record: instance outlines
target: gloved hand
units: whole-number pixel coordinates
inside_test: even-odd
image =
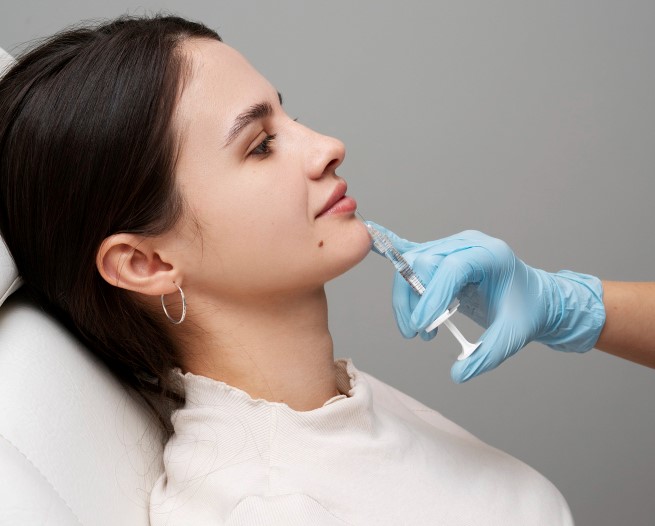
[[[424,243],[416,243],[402,239],[382,226],[367,222],[389,237],[395,247],[405,258],[427,287],[423,296],[418,296],[399,274],[395,274],[393,288],[393,306],[397,324],[404,337],[411,338],[419,334],[428,341],[437,334],[424,332],[431,322],[444,312],[455,298],[459,298],[460,304],[459,310],[487,330],[481,337],[482,344],[471,356],[452,365],[451,376],[455,382],[460,383],[496,367],[533,340],[560,351],[585,352],[593,348],[605,323],[605,311],[602,299],[602,285],[598,278],[565,270],[553,274],[532,268],[519,259],[505,242],[476,231],[466,231],[446,238]]]

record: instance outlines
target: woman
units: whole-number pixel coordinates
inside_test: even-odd
[[[178,401],[164,458],[165,471],[151,493],[151,524],[395,525],[400,524],[572,524],[566,502],[547,480],[520,462],[488,446],[432,410],[361,371],[348,359],[334,361],[323,284],[360,262],[371,248],[366,228],[353,216],[356,206],[336,172],[346,153],[340,141],[315,133],[284,114],[279,93],[245,59],[204,26],[173,17],[122,19],[93,28],[76,29],[57,35],[22,57],[0,83],[0,178],[3,194],[0,227],[30,293],[62,320],[126,383],[146,398],[166,423],[166,400]]]

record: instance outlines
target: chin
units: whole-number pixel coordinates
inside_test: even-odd
[[[347,233],[342,233],[338,244],[337,242],[333,248],[335,254],[331,254],[330,276],[324,281],[328,281],[335,278],[351,269],[364,259],[370,251],[372,241],[364,224],[355,219],[352,228],[348,229]],[[322,248],[328,248],[327,246]]]

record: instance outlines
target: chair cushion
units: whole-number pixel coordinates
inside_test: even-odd
[[[62,326],[28,301],[19,292],[7,300],[0,313],[0,441],[0,524],[42,525],[55,526],[74,524],[86,526],[147,526],[149,494],[154,483],[162,472],[163,434],[156,420],[119,383],[107,369]]]
[[[19,277],[18,272],[11,255],[1,237],[0,238],[0,305],[2,305],[6,298],[13,292],[20,287],[21,281]],[[14,63],[14,59],[7,52],[0,48],[0,78],[9,66]]]
[[[0,77],[2,76],[6,68],[12,65],[15,61],[11,55],[7,52],[4,49],[0,48]]]
[[[3,240],[0,236],[0,305],[2,305],[8,296],[18,289],[22,283],[12,257]]]

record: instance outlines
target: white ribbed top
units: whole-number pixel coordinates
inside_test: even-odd
[[[175,433],[166,445],[164,456],[165,471],[151,493],[150,514],[152,526],[185,526],[218,525],[241,526],[354,526],[445,525],[480,526],[573,525],[567,504],[556,488],[532,468],[481,441],[428,407],[373,377],[356,369],[351,360],[336,360],[338,389],[342,394],[327,401],[321,408],[304,412],[295,411],[285,404],[252,399],[247,393],[222,382],[188,373],[181,376],[186,392],[186,405],[172,415]]]

